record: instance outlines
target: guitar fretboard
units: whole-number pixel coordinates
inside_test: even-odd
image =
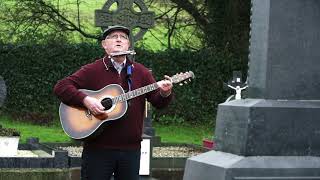
[[[112,103],[115,104],[119,102],[123,102],[139,96],[144,94],[155,90],[159,87],[157,83],[153,83],[153,84],[148,85],[128,92],[115,97],[112,99]]]

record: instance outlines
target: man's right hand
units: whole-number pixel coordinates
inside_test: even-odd
[[[104,110],[104,108],[99,100],[95,98],[88,96],[86,96],[83,101],[84,106],[94,115],[96,116],[97,115],[107,114]]]

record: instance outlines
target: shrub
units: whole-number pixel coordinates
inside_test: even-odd
[[[0,46],[0,65],[1,69],[0,74],[6,82],[7,86],[7,98],[2,111],[19,119],[28,120],[40,124],[49,124],[58,117],[59,100],[53,94],[52,90],[56,82],[64,77],[69,75],[78,69],[83,65],[94,61],[96,57],[103,55],[103,51],[99,44],[90,44],[86,43],[78,44],[66,44],[53,43],[45,45],[4,45]],[[191,83],[181,87],[177,85],[174,88],[175,100],[170,106],[164,110],[158,110],[153,112],[153,117],[157,120],[165,115],[171,117],[178,117],[184,119],[184,121],[201,122],[205,121],[214,122],[217,105],[225,100],[228,96],[228,92],[223,90],[223,82],[227,82],[231,77],[234,70],[239,70],[246,72],[247,64],[246,60],[237,59],[231,54],[227,52],[217,52],[211,49],[205,49],[197,52],[191,51],[183,51],[176,49],[159,52],[148,52],[137,48],[136,61],[145,65],[151,69],[157,80],[161,80],[165,74],[170,76],[180,72],[193,71],[196,77]]]

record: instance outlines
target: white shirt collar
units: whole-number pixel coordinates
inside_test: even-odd
[[[112,58],[111,57],[111,61],[113,65],[118,72],[120,74],[126,63],[126,59],[121,63],[119,63]]]

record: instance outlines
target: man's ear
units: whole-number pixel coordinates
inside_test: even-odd
[[[105,50],[105,40],[102,40],[101,43],[102,46]]]

